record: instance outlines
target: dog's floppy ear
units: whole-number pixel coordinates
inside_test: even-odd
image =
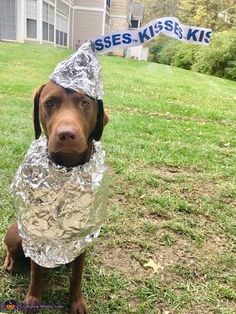
[[[93,137],[95,141],[99,141],[101,138],[103,132],[104,124],[104,112],[103,101],[101,100],[97,100],[98,109],[97,120],[96,127],[93,133]]]
[[[39,101],[40,95],[43,89],[45,85],[46,84],[42,85],[36,93],[34,99],[34,103],[33,118],[35,134],[35,139],[38,139],[40,137],[41,133],[41,129],[39,115]]]

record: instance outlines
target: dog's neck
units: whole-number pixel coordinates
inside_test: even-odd
[[[51,154],[50,156],[53,161],[54,162],[59,165],[62,166],[69,167],[67,168],[79,166],[89,162],[90,159],[93,153],[93,142],[91,141],[89,141],[87,150],[80,154],[72,153],[74,154],[67,153]]]

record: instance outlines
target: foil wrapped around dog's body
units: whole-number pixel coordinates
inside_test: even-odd
[[[26,256],[30,258],[41,266],[50,268],[71,262],[99,235],[100,229],[106,217],[106,211],[108,191],[107,174],[107,169],[105,165],[105,153],[100,142],[94,142],[94,152],[89,162],[81,166],[69,168],[59,166],[52,162],[48,154],[46,137],[42,137],[32,143],[21,166],[20,166],[14,179],[11,188],[16,200],[16,204],[18,207],[18,227],[22,240],[23,249]]]

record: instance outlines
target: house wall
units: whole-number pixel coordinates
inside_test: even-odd
[[[73,43],[73,48],[78,47],[75,45],[81,44],[85,41],[94,37],[101,35],[103,35],[106,31],[107,26],[105,22],[106,18],[106,0],[75,0],[73,8],[74,8],[74,22],[72,39]]]
[[[127,30],[128,28],[128,24],[127,19],[123,17],[124,18],[120,17],[112,17],[111,15],[109,24],[110,28],[110,32],[114,32],[118,31]]]
[[[111,15],[119,15],[126,16],[127,19],[128,7],[128,0],[112,0],[111,5]]]
[[[75,0],[74,2],[74,6],[80,6],[89,7],[104,8],[104,1],[106,0]]]
[[[129,28],[128,19],[128,12],[129,8],[128,4],[128,0],[112,0],[111,5],[110,19],[109,26],[109,32],[114,32],[119,31],[126,30]],[[123,56],[124,52],[124,49],[120,49],[113,52],[113,55],[116,55]]]
[[[111,0],[111,8],[106,7],[106,0],[44,0],[55,7],[55,39],[56,37],[56,11],[68,18],[69,22],[68,29],[68,47],[75,49],[86,40],[108,33],[125,30],[129,28],[128,21],[130,0]],[[0,4],[4,2],[8,4],[15,1],[17,5],[16,14],[16,35],[12,34],[11,37],[20,42],[28,41],[56,45],[56,43],[47,42],[43,41],[42,27],[43,7],[43,0],[37,0],[37,38],[27,38],[26,15],[26,0],[0,0]],[[123,48],[119,51],[114,54],[123,55]],[[4,38],[7,40],[12,38]]]
[[[74,25],[73,44],[73,48],[76,48],[76,44],[82,45],[81,44],[85,41],[97,36],[101,35],[103,31],[103,12],[90,11],[80,10],[74,10]]]
[[[68,5],[60,0],[57,0],[56,7],[58,11],[59,11],[63,14],[68,17],[69,15],[69,9],[70,9],[69,5]]]

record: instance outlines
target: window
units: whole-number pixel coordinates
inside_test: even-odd
[[[139,28],[139,20],[131,20],[131,28]]]
[[[54,7],[45,2],[43,2],[43,26],[42,24],[43,30],[43,40],[47,41],[54,42]]]
[[[56,43],[57,45],[66,46],[68,45],[68,18],[61,14],[57,13],[56,33]]]
[[[110,9],[111,5],[111,0],[106,0],[106,4]]]
[[[26,7],[26,22],[27,34],[27,38],[37,38],[37,0],[27,0]]]
[[[5,39],[16,40],[16,21],[17,23],[16,16],[16,7],[17,5],[16,0],[0,0],[0,39]]]

